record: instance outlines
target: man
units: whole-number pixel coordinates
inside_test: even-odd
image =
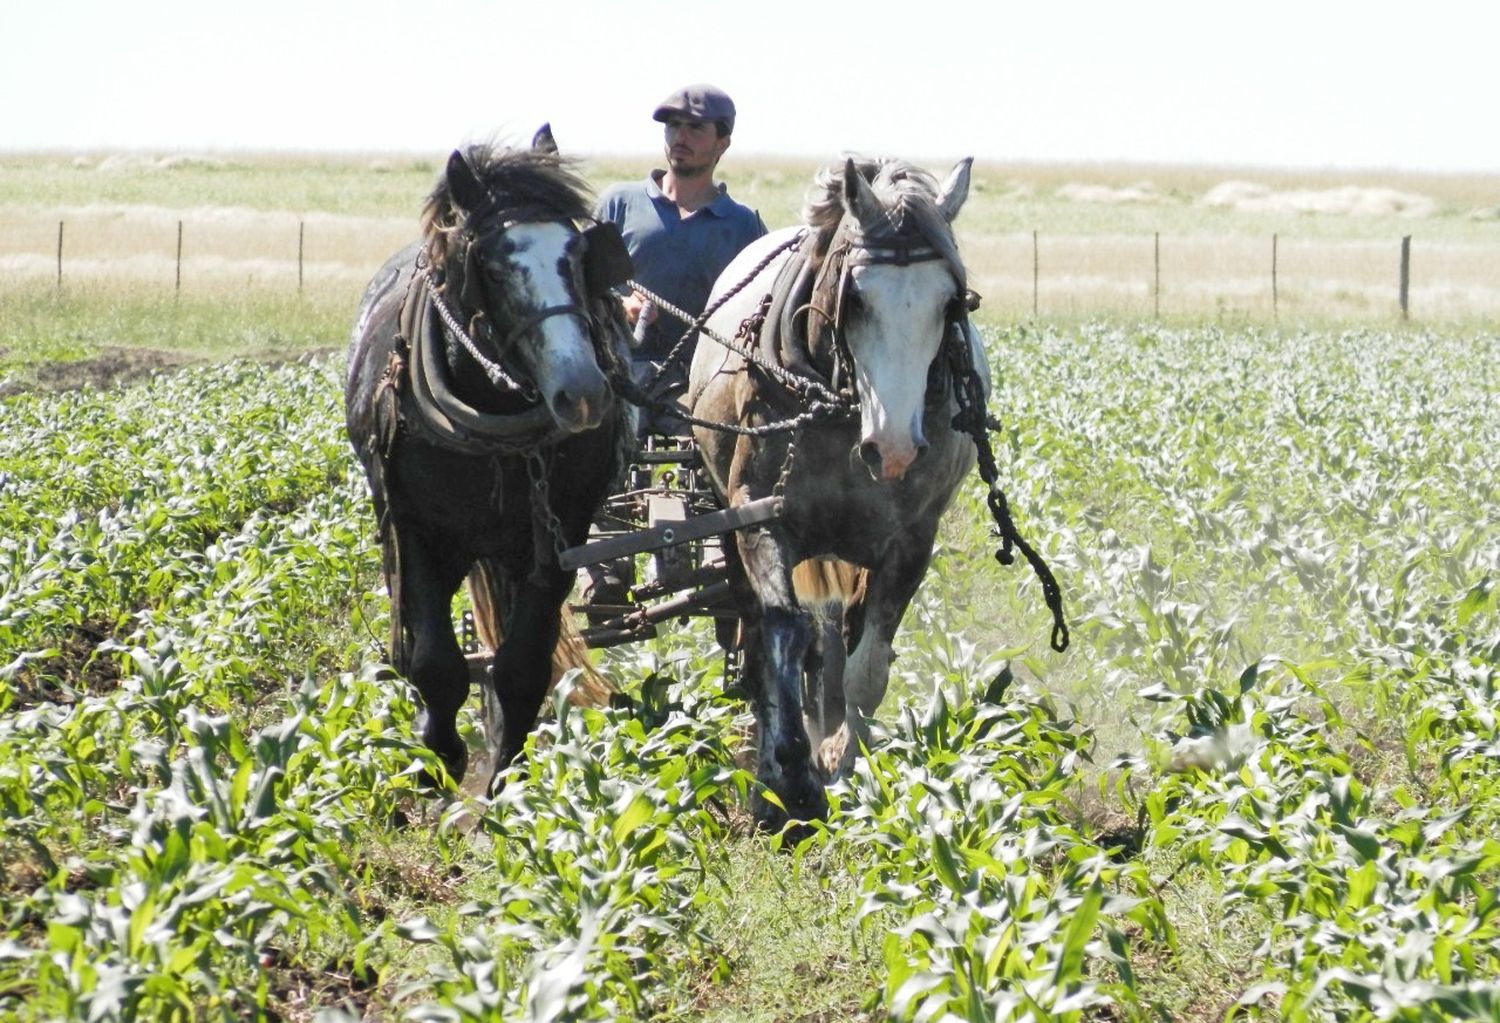
[[[645,288],[695,317],[703,312],[719,274],[745,246],[768,232],[758,212],[731,199],[724,184],[714,181],[716,167],[731,143],[737,109],[728,95],[713,85],[696,84],[675,91],[654,109],[653,119],[664,124],[665,169],[653,169],[643,181],[612,185],[601,194],[595,213],[598,220],[613,222],[620,230],[634,264],[634,279]],[[691,344],[658,379],[659,368],[690,325],[655,307],[638,291],[625,298],[626,313],[639,342],[632,353],[633,375],[642,386],[657,378],[650,394],[666,401],[686,386]],[[615,563],[589,568],[584,597],[585,603],[605,605],[623,602],[635,568],[628,557]],[[643,408],[639,428],[640,435],[687,432],[680,419]],[[658,554],[658,572],[670,572],[678,549]],[[597,623],[608,615],[591,616]]]
[[[731,143],[736,114],[734,103],[726,93],[710,84],[695,84],[673,92],[654,110],[653,119],[664,124],[665,169],[652,170],[643,182],[613,184],[600,196],[596,216],[618,225],[634,263],[636,282],[692,315],[702,313],[717,277],[741,249],[768,231],[756,211],[731,199],[724,184],[714,181],[715,168]],[[635,292],[626,298],[626,311],[640,341],[633,354],[638,381],[647,382],[689,326],[648,303],[645,296]],[[685,383],[691,352],[686,350],[661,382],[666,388]]]

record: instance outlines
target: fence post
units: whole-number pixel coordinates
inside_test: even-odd
[[[175,279],[175,293],[180,296],[183,232],[183,223],[180,219],[177,224],[176,276]]]
[[[300,297],[303,291],[304,272],[303,268],[304,262],[304,243],[305,221],[299,221],[298,256],[298,292]]]
[[[1038,311],[1038,291],[1039,269],[1038,232],[1033,229],[1033,319],[1037,319]]]
[[[64,221],[59,220],[58,229],[57,252],[57,287],[60,289],[62,285],[63,273],[63,251]]]
[[[1273,305],[1273,321],[1279,321],[1278,271],[1278,235],[1273,232],[1271,262],[1271,281]]]
[[[1154,235],[1154,283],[1153,287],[1154,305],[1154,318],[1159,320],[1160,316],[1160,235],[1158,231]]]
[[[1409,295],[1410,248],[1411,235],[1402,237],[1399,284],[1399,303],[1403,320],[1407,320],[1409,309],[1408,303]]]

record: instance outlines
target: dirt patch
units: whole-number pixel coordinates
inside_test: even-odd
[[[1239,211],[1357,216],[1394,216],[1418,218],[1430,217],[1437,212],[1437,202],[1428,196],[1401,192],[1391,188],[1347,186],[1325,189],[1294,189],[1278,191],[1257,183],[1241,181],[1227,181],[1209,190],[1201,199],[1202,204],[1211,207],[1225,207]]]
[[[0,397],[33,390],[52,392],[66,391],[89,386],[102,390],[134,383],[161,371],[174,370],[198,361],[184,354],[147,349],[110,347],[89,358],[76,361],[38,363],[18,368],[15,376],[0,382]]]
[[[106,622],[68,624],[55,641],[55,655],[24,664],[12,679],[13,695],[12,709],[19,710],[43,703],[72,704],[87,695],[104,695],[118,688],[121,676],[119,662],[112,656],[97,656],[100,646],[114,639]]]
[[[0,398],[29,391],[58,392],[90,387],[101,390],[131,385],[161,372],[173,372],[189,366],[204,364],[204,359],[183,353],[140,348],[106,347],[90,358],[74,361],[15,365],[11,378],[0,380]],[[329,356],[343,349],[324,346],[308,349],[289,356],[285,351],[252,351],[236,357],[267,363],[306,361]],[[0,359],[8,353],[0,347]]]
[[[1086,184],[1072,183],[1066,184],[1057,189],[1056,195],[1060,198],[1075,202],[1108,204],[1143,203],[1153,203],[1161,201],[1161,197],[1149,182],[1142,182],[1137,184],[1120,188],[1099,184]]]

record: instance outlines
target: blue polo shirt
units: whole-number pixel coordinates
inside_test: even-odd
[[[745,246],[768,232],[758,212],[731,199],[722,183],[718,195],[707,205],[683,218],[676,204],[662,193],[660,183],[664,170],[654,170],[643,182],[613,184],[601,194],[596,210],[597,219],[617,224],[634,262],[634,280],[690,313],[702,313],[717,277]],[[658,320],[649,327],[642,345],[636,351],[636,357],[663,358],[687,328],[674,317],[660,312]]]

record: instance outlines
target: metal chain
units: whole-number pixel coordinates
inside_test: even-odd
[[[669,416],[684,423],[727,434],[760,437],[798,429],[818,420],[848,418],[857,412],[857,405],[841,400],[835,404],[801,393],[804,411],[788,418],[754,427],[750,427],[697,418],[675,404],[655,398],[644,388],[637,384],[624,368],[616,364],[611,380],[612,386],[631,403]],[[746,339],[760,330],[764,320],[764,313],[758,313],[742,322],[736,339]],[[711,334],[735,352],[741,349]],[[746,354],[747,361],[763,364]],[[793,377],[794,381],[803,382],[805,378]]]
[[[537,578],[546,564],[557,564],[567,545],[562,533],[560,522],[551,505],[549,488],[547,459],[542,450],[534,448],[525,453],[533,515],[533,535],[534,553],[533,578]]]
[[[775,247],[754,266],[749,273],[696,316],[680,308],[633,280],[626,281],[626,286],[639,292],[659,308],[688,326],[684,332],[645,386],[648,391],[658,383],[670,367],[682,359],[697,335],[702,334],[766,372],[789,390],[805,398],[815,394],[817,400],[832,406],[845,406],[850,404],[846,397],[823,386],[819,381],[793,373],[778,365],[763,360],[754,348],[739,343],[746,334],[746,327],[755,317],[743,321],[735,339],[731,340],[706,326],[706,322],[725,304],[751,283],[778,257],[787,251],[796,249],[808,235],[803,231]]]
[[[994,556],[1004,566],[1014,562],[1012,546],[1019,549],[1032,568],[1042,586],[1044,600],[1054,619],[1050,645],[1057,652],[1065,651],[1071,641],[1062,606],[1061,589],[1045,560],[1020,535],[1010,514],[1007,499],[1000,485],[998,468],[989,440],[989,431],[1000,426],[987,415],[982,384],[974,368],[967,333],[962,327],[963,319],[951,319],[947,349],[951,372],[953,394],[960,411],[952,421],[953,428],[970,436],[976,446],[979,475],[987,487],[987,504],[1001,539],[1001,546]]]
[[[655,294],[633,279],[626,281],[624,285],[644,295],[657,306],[688,326],[647,385],[648,389],[656,384],[667,369],[680,359],[700,332],[727,347],[727,342],[716,332],[706,327],[706,323],[720,308],[757,278],[775,259],[785,252],[797,249],[806,237],[806,231],[801,231],[766,254],[748,274],[696,316]]]
[[[771,492],[772,497],[784,497],[787,483],[791,474],[797,451],[797,443],[800,438],[800,433],[794,433],[789,440],[787,451],[780,472]]]
[[[686,424],[722,433],[742,436],[763,437],[782,432],[797,430],[821,420],[848,419],[858,410],[845,405],[834,406],[814,400],[801,412],[793,416],[758,426],[744,426],[696,417],[677,405],[654,398],[641,388],[627,374],[611,379],[611,384],[622,397],[632,404],[668,415]]]
[[[799,245],[806,234],[798,234],[775,248],[744,278],[738,282],[696,318],[633,280],[625,282],[627,286],[641,293],[663,311],[690,325],[645,387],[636,383],[623,366],[617,366],[611,378],[612,386],[631,403],[671,417],[686,424],[732,435],[763,437],[782,432],[795,431],[820,420],[847,419],[857,412],[858,404],[822,386],[818,381],[792,373],[780,366],[764,361],[751,343],[764,324],[768,295],[758,312],[742,322],[734,340],[727,339],[704,323],[730,298],[744,289],[780,254]],[[707,420],[692,415],[676,405],[653,397],[650,390],[682,355],[687,345],[699,332],[763,371],[801,399],[804,411],[785,419],[753,427]]]

